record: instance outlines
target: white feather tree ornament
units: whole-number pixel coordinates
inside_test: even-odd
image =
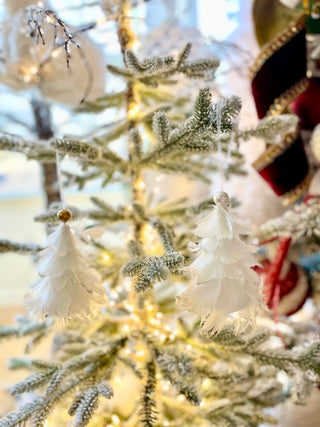
[[[199,224],[194,233],[202,239],[194,249],[199,253],[197,257],[188,268],[191,272],[194,280],[191,286],[177,297],[177,303],[183,309],[197,314],[201,319],[201,328],[203,332],[212,334],[218,332],[229,322],[234,322],[237,332],[241,332],[249,325],[255,325],[255,316],[258,309],[266,309],[260,287],[260,278],[252,268],[256,263],[253,255],[256,251],[255,247],[244,242],[241,238],[241,234],[248,234],[247,230],[235,217],[229,209],[229,198],[226,192],[218,192],[215,198],[216,206]]]
[[[79,240],[76,238],[67,222],[71,218],[71,214],[68,210],[64,209],[58,213],[58,217],[62,222],[54,232],[47,239],[38,268],[39,278],[32,284],[29,292],[26,296],[26,304],[31,313],[37,317],[42,317],[49,314],[60,318],[83,317],[92,314],[95,307],[105,301],[105,293],[104,289],[101,285],[101,279],[99,275],[95,270],[88,267],[85,253],[81,249]]]

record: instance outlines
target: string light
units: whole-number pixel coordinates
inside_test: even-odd
[[[51,15],[47,15],[46,18],[45,18],[48,23],[53,24],[55,23],[55,20]]]
[[[202,385],[202,386],[204,389],[208,389],[210,387],[211,383],[211,381],[207,378],[203,380]]]
[[[102,254],[102,259],[105,261],[109,261],[111,258],[109,254],[105,252]]]
[[[165,334],[160,334],[160,338],[162,342],[166,341],[167,337],[167,335]]]
[[[161,322],[160,320],[155,318],[151,318],[149,321],[149,325],[150,324],[154,326],[158,326],[162,323]]]
[[[119,425],[120,423],[120,418],[115,414],[114,413],[111,417],[112,422],[116,425]]]
[[[139,48],[141,44],[139,40],[137,39],[135,39],[132,44],[132,49],[134,49],[134,50]]]
[[[134,309],[134,306],[129,303],[126,301],[125,301],[123,305],[125,309],[131,313],[133,313]]]
[[[113,291],[111,291],[110,294],[113,299],[117,299],[119,295],[118,294],[117,292]]]
[[[52,51],[51,56],[53,58],[57,58],[60,54],[60,50],[58,49],[56,49]]]
[[[165,391],[165,392],[169,390],[170,388],[170,383],[171,382],[167,381],[163,383],[162,386],[163,391]]]
[[[128,118],[131,119],[135,118],[136,117],[138,112],[139,112],[139,106],[137,105],[135,105],[131,107],[128,112]]]
[[[115,384],[120,384],[121,382],[121,378],[119,376],[115,376],[113,380]]]
[[[130,316],[130,318],[136,322],[139,322],[140,320],[139,316],[135,315],[137,314],[132,313]]]
[[[33,65],[29,67],[21,67],[21,71],[23,78],[22,76],[23,81],[28,82],[30,82],[34,80],[36,75],[38,74],[38,67],[34,65]]]
[[[139,359],[144,359],[146,354],[145,350],[140,350],[136,352],[136,357]]]
[[[146,187],[146,185],[142,177],[139,177],[134,183],[134,189],[143,191]]]
[[[153,305],[151,304],[150,304],[147,300],[145,304],[147,311],[151,312],[155,310]]]

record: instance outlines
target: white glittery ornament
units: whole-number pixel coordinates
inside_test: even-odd
[[[105,74],[106,63],[102,49],[86,34],[80,33],[74,37],[80,49],[74,44],[69,44],[70,66],[67,67],[64,41],[64,33],[61,28],[50,23],[50,18],[44,20],[41,26],[43,33],[44,45],[40,39],[37,44],[30,34],[25,19],[25,8],[29,6],[36,6],[51,9],[49,1],[37,1],[27,0],[19,1],[5,0],[6,12],[5,20],[2,24],[2,50],[5,61],[0,64],[0,82],[15,91],[27,90],[37,87],[44,98],[66,105],[74,107],[78,105],[84,97],[88,100],[93,100],[103,95],[105,91]],[[59,43],[59,47],[54,43],[55,39]]]
[[[310,146],[313,154],[317,162],[320,162],[320,125],[317,125],[314,130],[312,134],[312,136],[310,140]]]

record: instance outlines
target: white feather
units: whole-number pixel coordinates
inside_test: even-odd
[[[209,235],[213,237],[217,237],[231,239],[233,235],[233,225],[230,216],[225,215],[225,209],[221,206],[217,205],[215,209],[208,215],[202,219],[202,220],[195,230],[195,234],[201,237],[205,237]]]
[[[29,309],[37,318],[49,314],[62,318],[66,318],[78,316],[85,316],[91,314],[96,305],[105,302],[105,293],[104,289],[101,285],[101,279],[98,273],[94,269],[88,268],[86,257],[80,246],[80,242],[75,238],[68,224],[62,224],[47,238],[46,247],[43,251],[38,270],[40,277],[32,284],[29,292],[26,297],[26,302]]]
[[[185,291],[177,297],[177,301],[181,308],[195,313],[201,317],[201,331],[213,333],[219,331],[226,323],[230,322],[230,315],[237,313],[236,327],[238,331],[255,322],[255,314],[258,309],[265,309],[263,298],[260,288],[260,277],[250,268],[256,264],[253,254],[257,251],[255,247],[242,241],[239,235],[243,233],[244,227],[229,210],[226,203],[220,203],[217,197],[216,206],[200,223],[196,229],[196,233],[202,238],[198,245],[197,258],[190,264],[189,269],[194,279],[193,284]]]

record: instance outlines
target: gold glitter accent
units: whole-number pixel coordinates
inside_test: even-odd
[[[271,164],[275,159],[277,157],[286,151],[293,143],[296,139],[298,135],[297,131],[287,134],[284,138],[281,144],[277,144],[273,145],[266,150],[252,165],[258,172],[265,168],[267,166]]]
[[[309,172],[301,182],[294,188],[280,197],[281,201],[284,206],[287,206],[291,204],[297,200],[304,194],[307,192],[310,185],[311,180],[312,180],[313,175],[309,170]]]
[[[304,78],[298,82],[285,91],[280,97],[276,98],[269,108],[268,112],[267,112],[266,116],[271,116],[281,114],[285,111],[288,105],[295,99],[305,91],[306,91],[309,86],[308,79]]]
[[[305,15],[301,15],[298,19],[294,20],[290,23],[288,28],[286,28],[275,37],[262,47],[261,51],[254,63],[250,68],[249,73],[249,78],[252,80],[267,60],[277,51],[286,44],[299,32],[306,26],[306,19]]]
[[[57,216],[59,220],[65,223],[69,221],[72,217],[72,215],[70,211],[66,209],[63,209],[58,212]]]

